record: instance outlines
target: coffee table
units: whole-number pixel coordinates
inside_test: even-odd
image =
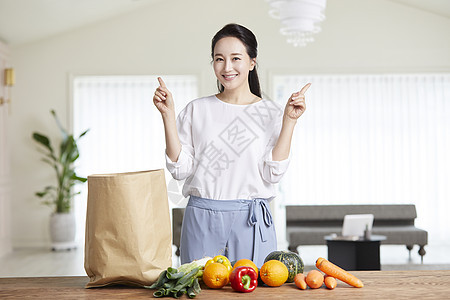
[[[381,270],[380,259],[380,245],[381,241],[386,240],[386,236],[378,235],[372,235],[370,239],[346,237],[341,237],[333,235],[329,235],[324,237],[326,241],[328,249],[328,260],[346,270]]]

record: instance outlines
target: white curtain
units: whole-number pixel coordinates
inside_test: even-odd
[[[313,83],[306,94],[307,110],[298,122],[293,141],[291,165],[280,185],[279,209],[283,209],[286,204],[400,204],[415,203],[418,214],[415,225],[429,232],[429,243],[450,244],[450,171],[450,74],[391,74],[387,75],[323,75],[305,76],[279,75],[273,76],[274,99],[284,105],[291,94],[308,82]]]
[[[77,172],[83,176],[94,174],[125,172],[165,168],[165,149],[164,130],[161,115],[152,102],[154,92],[159,84],[156,76],[80,76],[73,79],[73,129],[75,138],[85,130],[90,130],[79,142],[80,157],[77,163]],[[163,76],[164,81],[173,94],[176,107],[176,114],[191,100],[196,99],[198,92],[198,85],[196,76]],[[83,239],[87,192],[87,184],[79,185],[81,193],[75,200],[77,217],[79,221],[78,234],[79,241]],[[170,174],[166,173],[166,181],[171,180]]]

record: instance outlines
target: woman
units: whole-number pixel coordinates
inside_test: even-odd
[[[291,95],[284,110],[272,101],[262,99],[256,67],[257,42],[253,33],[245,27],[235,24],[228,24],[213,36],[211,51],[214,71],[217,78],[219,90],[218,94],[193,100],[183,110],[176,120],[172,95],[162,79],[158,78],[160,85],[155,92],[153,101],[162,116],[165,130],[167,168],[174,178],[178,180],[186,179],[183,189],[183,195],[189,198],[183,221],[180,245],[181,264],[206,256],[225,255],[232,261],[244,258],[253,260],[257,266],[261,267],[266,256],[277,248],[275,231],[268,203],[275,197],[275,186],[288,168],[291,140],[297,120],[305,110],[305,99],[304,94],[311,84],[308,84],[298,92]]]

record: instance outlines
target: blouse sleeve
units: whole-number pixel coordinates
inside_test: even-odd
[[[276,126],[271,136],[268,144],[266,148],[262,159],[259,165],[259,170],[262,177],[265,181],[271,184],[275,184],[279,182],[287,170],[289,165],[290,159],[291,154],[289,152],[289,156],[287,159],[280,161],[274,161],[272,157],[272,151],[278,139],[281,129],[281,120],[277,126]]]
[[[179,114],[176,122],[177,126],[178,133],[181,145],[181,149],[180,153],[176,162],[171,161],[171,159],[165,153],[166,161],[166,166],[168,170],[171,174],[173,178],[177,180],[181,180],[185,179],[192,174],[193,170],[194,160],[194,150],[192,138],[192,128],[191,126],[192,116],[189,112],[188,106]]]

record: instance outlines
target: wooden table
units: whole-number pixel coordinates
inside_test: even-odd
[[[363,281],[365,285],[363,288],[353,288],[342,282],[338,282],[338,286],[332,291],[325,288],[300,290],[293,284],[285,284],[279,288],[259,287],[252,293],[236,293],[228,286],[219,290],[212,290],[204,287],[201,292],[195,299],[296,299],[302,297],[306,299],[400,299],[450,299],[450,270],[443,271],[356,271],[352,273]],[[79,277],[45,277],[23,278],[0,278],[0,299],[20,299],[24,298],[45,299],[152,299],[152,290],[147,289],[121,286],[91,289],[84,289],[88,277]],[[189,299],[185,295],[180,299]]]

